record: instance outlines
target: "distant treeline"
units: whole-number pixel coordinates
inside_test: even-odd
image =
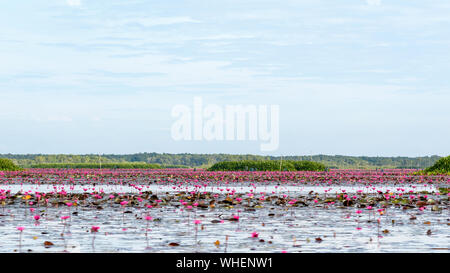
[[[29,167],[32,168],[44,168],[67,169],[101,169],[99,168],[108,169],[160,169],[181,168],[188,168],[190,167],[179,165],[166,165],[143,163],[106,163],[102,164],[86,163],[44,163],[42,164],[35,164]]]
[[[220,162],[213,165],[207,170],[214,171],[282,171],[326,171],[326,166],[320,163],[307,161],[276,161],[272,160],[266,161],[255,161],[246,160],[244,161],[230,161]]]
[[[67,155],[63,154],[59,155],[30,154],[26,155],[2,154],[0,158],[8,158],[21,167],[30,167],[37,164],[52,163],[89,163],[93,164],[120,163],[144,163],[159,164],[162,166],[175,166],[173,165],[202,168],[207,168],[218,162],[229,161],[257,160],[260,161],[271,160],[280,161],[280,156],[274,156],[244,155],[220,154],[181,154],[137,153],[139,154],[119,155],[109,154],[97,155],[93,154],[87,155]],[[342,169],[368,169],[395,168],[424,169],[430,167],[442,157],[437,156],[425,157],[369,157],[363,156],[357,157],[353,156],[329,155],[315,155],[313,156],[283,156],[283,160],[298,161],[312,161],[321,163],[329,168]]]
[[[46,163],[42,164],[36,164],[31,166],[31,168],[44,168],[67,169],[97,169],[101,168],[106,169],[160,169],[163,167],[159,164],[137,163],[106,163],[102,164],[86,163]]]

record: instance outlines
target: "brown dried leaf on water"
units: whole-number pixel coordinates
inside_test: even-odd
[[[45,241],[44,244],[46,246],[53,246],[54,244],[53,243],[49,241]]]
[[[221,241],[217,240],[214,242],[214,246],[215,244],[218,248],[220,246],[220,242]]]
[[[430,221],[426,221],[422,224],[429,225],[432,223]]]
[[[316,237],[318,238],[315,238],[315,241],[319,243],[323,241],[320,237]]]
[[[173,243],[169,243],[168,245],[173,247],[181,245],[179,243],[171,242]]]
[[[416,206],[418,207],[422,207],[427,205],[427,202],[422,201],[418,201],[417,203],[416,201]]]
[[[382,232],[386,234],[390,232],[388,229],[383,230]]]
[[[432,233],[431,229],[430,231],[429,229],[426,234],[429,235],[433,234]]]

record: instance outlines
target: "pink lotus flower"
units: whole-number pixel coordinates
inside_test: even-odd
[[[255,232],[254,231],[251,235],[252,238],[257,238],[259,235],[259,233]]]
[[[91,232],[98,232],[98,231],[100,227],[98,226],[92,226],[91,228]]]
[[[20,226],[16,228],[18,229],[16,230],[19,230],[20,232],[24,232],[22,231],[26,228],[21,226]]]
[[[40,216],[39,215],[35,215],[34,218],[37,222],[40,218]]]
[[[201,221],[199,220],[194,220],[194,224],[199,225],[197,224],[201,224]]]

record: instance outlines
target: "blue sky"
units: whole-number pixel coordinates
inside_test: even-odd
[[[285,155],[328,154],[387,156],[449,155],[450,151],[450,76],[450,3],[445,0],[367,0],[227,1],[55,0],[11,1],[1,0],[0,19],[0,123],[1,129],[0,153],[128,153],[143,152],[242,153]],[[204,103],[223,105],[232,104],[280,105],[280,143],[278,151],[261,153],[256,141],[173,141],[169,131],[174,121],[170,110],[177,104],[192,105],[194,96],[202,96]]]

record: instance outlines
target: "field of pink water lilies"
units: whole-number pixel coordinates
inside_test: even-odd
[[[449,252],[450,235],[449,192],[450,176],[431,176],[415,175],[413,170],[333,170],[326,172],[216,172],[182,169],[152,170],[60,169],[32,169],[18,172],[0,172],[0,252]]]

